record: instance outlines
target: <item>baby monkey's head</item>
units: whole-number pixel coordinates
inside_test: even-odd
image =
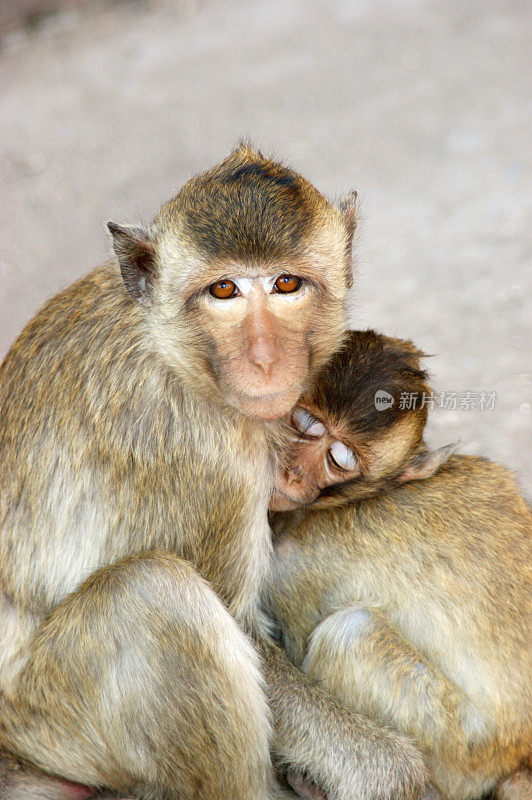
[[[407,481],[423,479],[434,473],[453,451],[450,445],[430,453],[422,441],[427,417],[427,408],[422,398],[429,392],[426,373],[420,366],[421,354],[410,341],[391,338],[369,330],[348,332],[344,345],[317,377],[314,389],[300,399],[291,416],[294,435],[270,502],[270,510],[285,511],[312,503],[313,509],[337,506],[386,491]]]

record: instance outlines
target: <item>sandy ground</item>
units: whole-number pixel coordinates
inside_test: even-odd
[[[47,297],[100,262],[110,250],[104,222],[148,220],[187,177],[222,158],[242,134],[251,136],[260,146],[283,157],[333,198],[354,187],[361,193],[363,218],[357,245],[358,278],[353,293],[351,322],[357,327],[375,327],[391,334],[412,338],[428,353],[436,390],[459,393],[457,407],[433,411],[428,440],[435,446],[459,439],[464,452],[485,454],[514,467],[527,494],[532,496],[532,284],[531,103],[529,83],[532,64],[530,3],[505,0],[467,3],[462,0],[409,1],[203,0],[196,3],[139,3],[63,13],[31,31],[9,34],[0,50],[1,224],[0,251],[0,357],[25,322]],[[482,393],[492,409],[461,408],[482,403]]]

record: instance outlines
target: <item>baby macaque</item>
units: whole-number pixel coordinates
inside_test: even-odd
[[[344,345],[320,375],[313,391],[300,399],[291,416],[294,434],[287,462],[279,473],[269,510],[286,512],[312,503],[313,509],[343,505],[347,501],[369,497],[411,480],[425,478],[434,473],[449,457],[452,451],[451,444],[431,453],[425,446],[422,439],[427,417],[427,408],[422,399],[429,391],[426,372],[420,368],[421,353],[408,341],[383,336],[371,331],[351,331]],[[403,392],[417,399],[411,403],[401,403]]]
[[[418,352],[410,343],[369,332],[350,332],[344,346],[318,377],[314,393],[302,397],[292,414],[295,440],[271,501],[271,510],[293,512],[274,516],[275,564],[268,601],[290,658],[314,679],[358,711],[413,737],[424,753],[434,787],[448,800],[472,800],[494,789],[506,800],[532,796],[532,781],[528,770],[532,740],[530,632],[526,620],[530,610],[532,514],[507,470],[482,458],[453,455],[450,446],[431,452],[422,441],[427,412],[422,397],[429,390]],[[300,776],[288,775],[304,796],[313,797],[313,787]],[[402,404],[403,392],[418,402]]]

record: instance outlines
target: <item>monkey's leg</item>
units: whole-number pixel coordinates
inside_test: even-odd
[[[274,719],[274,753],[280,764],[284,764],[290,773],[305,776],[332,800],[338,797],[362,800],[398,800],[417,797],[425,783],[425,768],[422,756],[406,736],[385,729],[364,716],[353,711],[326,692],[290,663],[285,653],[272,642],[261,642],[261,648],[268,695]]]
[[[31,643],[27,661],[11,698],[0,698],[0,745],[44,770],[83,784],[106,787],[120,793],[150,798],[220,800],[265,800],[274,796],[270,757],[268,712],[255,650],[216,595],[189,564],[168,553],[151,553],[126,559],[94,574],[50,614]]]
[[[475,708],[461,689],[453,684],[412,647],[388,622],[381,613],[356,605],[339,610],[322,621],[312,633],[302,669],[335,695],[354,708],[413,737],[427,753],[431,773],[438,788],[449,798],[479,797],[493,786],[499,775],[491,763],[471,765],[468,743],[493,735],[479,710]]]
[[[480,712],[475,709],[461,689],[454,685],[422,656],[392,627],[381,613],[356,605],[339,610],[322,621],[312,633],[302,668],[345,702],[412,735],[423,745],[460,740],[465,744],[469,733],[477,733],[482,723]]]

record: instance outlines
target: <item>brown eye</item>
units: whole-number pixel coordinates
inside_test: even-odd
[[[274,288],[276,292],[283,293],[292,293],[296,291],[301,287],[302,283],[302,279],[296,276],[290,275],[282,275],[275,281]]]
[[[230,280],[222,280],[208,287],[211,295],[218,299],[228,299],[236,296],[238,290],[235,283]]]

